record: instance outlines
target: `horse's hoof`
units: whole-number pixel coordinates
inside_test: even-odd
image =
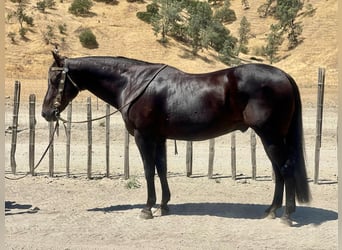
[[[292,221],[289,217],[281,217],[281,223],[287,226],[291,227],[293,222]]]
[[[153,219],[153,215],[151,210],[143,209],[143,211],[142,209],[139,217],[142,219]]]
[[[171,214],[170,213],[169,207],[167,206],[161,206],[160,211],[161,209],[161,215],[163,216]]]
[[[163,207],[159,206],[161,207],[153,208],[152,209],[153,216],[157,217],[164,216],[169,214],[169,208],[167,207]]]

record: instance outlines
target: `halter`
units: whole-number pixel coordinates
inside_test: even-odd
[[[79,87],[77,85],[71,78],[68,74],[67,74],[69,70],[67,66],[67,62],[65,60],[65,64],[64,67],[52,67],[51,66],[50,71],[61,71],[61,73],[62,75],[58,85],[58,92],[55,99],[54,103],[54,107],[58,112],[58,108],[61,106],[61,101],[65,85],[65,81],[67,77],[69,80],[75,88],[79,91],[80,91]]]
[[[50,71],[62,71],[62,76],[59,83],[58,88],[58,92],[56,96],[54,104],[56,117],[64,123],[70,122],[60,117],[58,108],[62,105],[60,103],[64,88],[66,76],[68,78],[75,88],[79,91],[80,91],[80,89],[67,73],[68,69],[65,62],[65,67],[52,67],[51,66]],[[147,83],[137,95],[131,100],[124,104],[119,108],[113,112],[108,115],[106,115],[90,120],[94,121],[102,119],[108,116],[110,116],[122,110],[126,107],[130,105],[134,102],[143,94],[150,84],[158,75],[161,71],[165,69],[168,65],[164,64],[163,66],[158,69]],[[71,122],[73,123],[85,123],[89,121],[87,120],[83,121]]]

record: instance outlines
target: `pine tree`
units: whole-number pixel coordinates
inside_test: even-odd
[[[188,18],[187,32],[190,39],[190,43],[194,54],[195,54],[202,48],[207,46],[207,39],[201,39],[206,36],[205,30],[209,27],[212,20],[212,16],[213,14],[209,4],[206,2],[195,2],[187,8],[190,15],[189,20]]]
[[[225,27],[219,19],[214,17],[212,8],[208,2],[191,0],[153,0],[152,4],[147,5],[147,12],[137,12],[137,17],[146,22],[151,24],[156,35],[161,35],[160,41],[167,42],[167,37],[170,36],[188,44],[191,48],[193,54],[197,54],[198,50],[212,48],[220,54],[223,54],[228,57],[236,52],[236,47],[237,39],[230,35],[230,31]],[[229,5],[229,0],[225,0],[228,7]],[[231,10],[234,15],[230,15],[235,17],[235,13]]]
[[[246,54],[248,53],[248,49],[247,47],[250,34],[251,30],[251,24],[250,24],[245,16],[244,15],[242,19],[241,19],[239,31],[239,44],[238,53],[241,52]]]
[[[178,33],[181,28],[180,25],[181,18],[180,14],[181,10],[181,6],[179,1],[175,0],[157,0],[159,1],[155,1],[159,8],[158,10],[158,14],[153,16],[151,19],[151,23],[154,31],[156,35],[161,34],[162,38],[161,39],[162,42],[166,42],[167,40],[166,36],[170,34],[173,35],[179,34]]]
[[[282,28],[278,25],[271,25],[270,30],[272,31],[268,34],[267,39],[267,44],[265,48],[265,54],[271,64],[277,61],[278,60],[277,55],[279,47],[282,44],[283,40],[281,29]]]
[[[281,30],[283,35],[287,34],[287,36],[289,43],[288,48],[291,49],[297,46],[301,41],[300,35],[302,34],[303,28],[302,24],[300,22],[296,22],[296,18],[299,12],[303,7],[304,3],[300,0],[284,0],[280,1],[270,0],[266,0],[266,3],[261,5],[258,9],[258,14],[259,12],[260,17],[274,16],[278,21],[278,25]]]
[[[224,3],[224,4],[221,8],[217,9],[214,15],[214,18],[219,20],[220,22],[228,24],[232,23],[237,20],[237,18],[234,10],[230,9],[230,7],[231,5],[229,0],[225,0]]]

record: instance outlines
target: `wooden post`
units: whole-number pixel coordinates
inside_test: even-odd
[[[52,177],[53,177],[54,171],[54,122],[50,121],[52,122],[49,122],[49,142],[51,142],[51,144],[49,148],[49,176]]]
[[[190,177],[192,174],[193,156],[193,145],[192,141],[187,141],[186,148],[186,173],[187,177]]]
[[[322,125],[323,111],[324,93],[325,73],[325,69],[323,68],[319,68],[318,73],[318,82],[317,103],[317,110],[316,131],[316,135],[315,156],[315,164],[314,183],[316,184],[318,183],[319,173],[319,167],[320,151],[321,145]]]
[[[87,171],[87,176],[90,180],[92,176],[92,120],[91,122],[92,118],[91,101],[91,97],[88,97],[87,100],[87,117],[88,139],[88,152]]]
[[[231,135],[231,165],[232,175],[232,179],[235,180],[236,178],[236,136],[235,132],[232,132]]]
[[[36,122],[35,115],[35,110],[36,96],[33,94],[32,93],[29,97],[29,163],[30,173],[33,177],[34,175],[34,163],[35,157],[34,159],[35,153],[35,126]]]
[[[125,140],[124,157],[124,177],[126,180],[129,179],[129,174],[130,176],[129,171],[129,134],[126,128],[125,130]]]
[[[251,135],[250,133],[251,139],[251,155],[252,171],[252,180],[256,180],[256,135],[254,130],[252,128],[251,131]]]
[[[214,162],[215,148],[215,140],[214,138],[209,140],[209,155],[208,172],[208,178],[211,179],[212,179],[213,175],[213,166]]]
[[[109,177],[110,173],[110,115],[109,117],[110,111],[110,106],[107,102],[106,107],[106,177]]]
[[[16,165],[15,156],[17,140],[18,117],[20,100],[20,95],[21,85],[19,81],[15,81],[14,98],[13,116],[12,131],[12,136],[11,153],[10,160],[12,173],[15,174],[16,174]]]
[[[67,120],[66,137],[67,140],[66,145],[66,176],[69,177],[70,177],[70,155],[71,131],[72,113],[72,103],[70,102],[68,106],[67,113]]]

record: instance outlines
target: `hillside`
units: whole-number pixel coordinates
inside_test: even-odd
[[[31,1],[26,13],[34,18],[34,26],[31,32],[27,32],[27,42],[20,39],[18,33],[19,24],[13,19],[6,19],[5,29],[6,41],[5,49],[6,61],[6,95],[12,92],[12,88],[8,88],[9,83],[15,79],[30,83],[23,86],[23,91],[40,90],[45,91],[45,82],[47,70],[52,61],[50,52],[54,45],[45,43],[43,34],[47,32],[47,25],[52,26],[54,35],[51,42],[61,44],[60,52],[69,57],[92,55],[117,55],[135,58],[147,61],[167,63],[188,72],[206,72],[228,67],[216,59],[216,52],[209,50],[201,51],[197,57],[192,56],[189,48],[173,40],[164,46],[157,42],[150,26],[136,18],[136,12],[145,10],[149,0],[144,3],[129,3],[125,0],[121,0],[117,5],[111,5],[95,2],[92,8],[93,16],[84,18],[77,17],[67,12],[72,0],[63,0],[63,2],[55,0],[56,4],[55,9],[47,9],[46,13],[40,13],[36,8],[36,1]],[[281,50],[281,55],[286,58],[275,65],[292,74],[300,86],[311,86],[316,80],[318,67],[327,67],[327,85],[337,85],[337,0],[329,0],[323,1],[313,0],[309,2],[317,9],[314,17],[306,17],[301,20],[304,26],[304,42],[292,51]],[[262,45],[272,19],[260,19],[257,14],[256,9],[264,0],[250,1],[250,9],[246,10],[242,8],[240,0],[231,0],[232,8],[236,13],[238,20],[228,27],[235,36],[241,19],[245,15],[252,26],[252,32],[255,37],[250,42],[249,46],[252,53],[253,47]],[[78,38],[79,31],[87,27],[91,28],[96,36],[99,43],[99,48],[90,50],[82,47]],[[11,1],[6,0],[5,7],[5,15],[15,10],[15,6]],[[60,35],[58,25],[66,24],[66,35]],[[8,36],[11,31],[17,33],[14,44]],[[36,85],[31,85],[32,80]]]

